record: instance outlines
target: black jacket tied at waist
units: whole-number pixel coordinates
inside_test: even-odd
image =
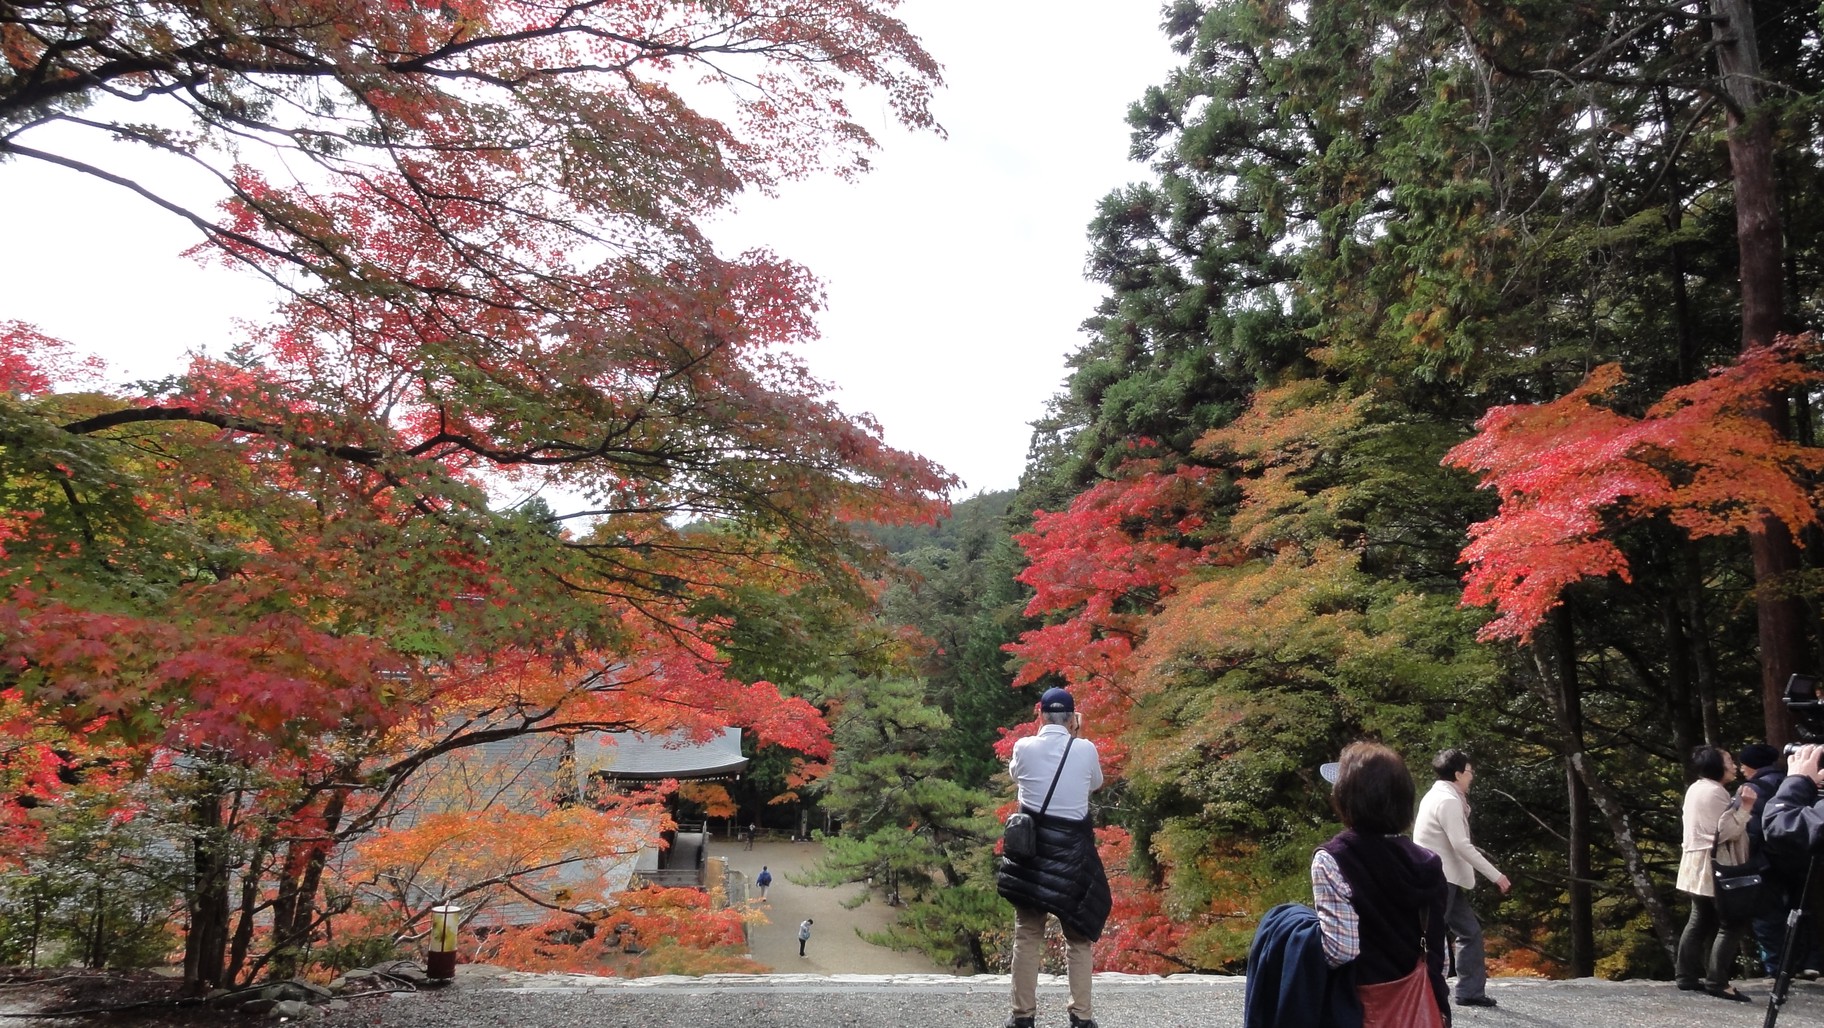
[[[1113,904],[1105,872],[1096,847],[1092,822],[1088,818],[1077,820],[1066,819],[1024,808],[1035,820],[1038,838],[1037,855],[1025,861],[1001,858],[996,883],[999,894],[1016,906],[1050,912],[1070,933],[1093,941],[1099,938]]]

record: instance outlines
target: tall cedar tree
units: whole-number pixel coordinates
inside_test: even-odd
[[[1348,609],[1370,619],[1400,594],[1452,602],[1462,595],[1453,564],[1469,526],[1493,510],[1437,463],[1490,407],[1562,396],[1595,364],[1617,360],[1630,374],[1614,405],[1635,416],[1740,351],[1733,172],[1730,121],[1753,112],[1771,119],[1782,213],[1807,225],[1819,216],[1815,154],[1817,11],[1803,4],[1759,4],[1758,37],[1771,103],[1748,112],[1704,62],[1717,23],[1709,9],[1625,4],[1181,3],[1168,6],[1165,25],[1186,62],[1131,110],[1135,153],[1152,161],[1157,179],[1109,196],[1092,231],[1092,268],[1111,290],[1069,381],[1036,434],[1021,498],[1086,526],[1078,539],[1034,532],[1031,577],[1079,560],[1113,575],[1184,517],[1105,514],[1160,487],[1156,475],[1199,475],[1208,496],[1185,506],[1203,519],[1181,580],[1115,582],[1099,599],[1057,591],[1033,609],[1055,622],[1020,643],[1029,677],[1074,674],[1130,708],[1127,747],[1143,806],[1123,816],[1136,825],[1176,823],[1177,812],[1224,812],[1223,797],[1270,793],[1294,808],[1307,796],[1301,763],[1351,734],[1370,730],[1419,754],[1441,743],[1473,742],[1503,791],[1567,828],[1568,846],[1536,832],[1521,809],[1478,808],[1553,888],[1510,897],[1509,960],[1595,971],[1599,930],[1610,968],[1652,969],[1663,957],[1637,945],[1636,923],[1671,944],[1665,868],[1676,856],[1679,759],[1693,741],[1742,738],[1761,722],[1761,690],[1735,688],[1784,658],[1737,644],[1755,632],[1730,596],[1757,575],[1746,546],[1694,543],[1661,519],[1615,527],[1635,580],[1583,580],[1566,598],[1547,645],[1477,656],[1475,616],[1437,620],[1418,635],[1438,646],[1436,674],[1404,664],[1409,694],[1356,705],[1351,660],[1372,668],[1372,645],[1332,633],[1343,660],[1312,664],[1328,716],[1299,722],[1277,677],[1255,678],[1285,643],[1259,636],[1223,654],[1174,652],[1163,627],[1248,586],[1198,584],[1320,554],[1365,576],[1309,608],[1269,607],[1312,630]],[[1290,758],[1230,793],[1195,767],[1223,750],[1212,717],[1226,691],[1289,726]],[[1188,861],[1215,839],[1259,836],[1235,808],[1180,839],[1137,840],[1136,861],[1155,865],[1176,911],[1225,910]],[[1280,454],[1194,443],[1251,406]],[[1789,296],[1814,306],[1820,282],[1809,241],[1790,252],[1783,270]],[[1356,403],[1361,424],[1339,440],[1325,404]],[[1481,704],[1497,711],[1472,737],[1451,717]],[[1234,956],[1218,934],[1198,933],[1202,961]],[[1625,880],[1628,891],[1598,897],[1590,881]],[[1289,872],[1269,851],[1253,862],[1268,876]],[[1796,436],[1808,440],[1808,406],[1798,405]],[[1288,825],[1288,851],[1306,842]]]

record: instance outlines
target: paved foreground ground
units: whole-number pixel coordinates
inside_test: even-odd
[[[497,974],[464,975],[442,992],[366,1000],[328,1014],[320,1024],[342,1028],[418,1028],[447,1025],[498,1028],[999,1028],[1006,1015],[1006,976],[844,975],[713,976],[705,979],[661,978],[626,980]],[[1764,1023],[1766,981],[1737,983],[1762,1001],[1753,1004],[1731,1003],[1696,993],[1680,993],[1668,982],[1545,981],[1496,978],[1488,989],[1501,1005],[1495,1009],[1456,1009],[1456,1028],[1753,1028]],[[1242,1025],[1243,979],[1230,977],[1097,975],[1095,1016],[1102,1028],[1204,1028]],[[1777,1024],[1824,1026],[1824,983],[1798,983]],[[1065,1028],[1065,991],[1060,979],[1041,978],[1039,1026]]]

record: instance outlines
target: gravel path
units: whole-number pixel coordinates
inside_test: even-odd
[[[850,911],[842,903],[869,892],[864,885],[841,888],[806,887],[788,880],[791,875],[811,866],[823,854],[820,844],[761,840],[752,851],[742,849],[739,843],[718,843],[713,853],[728,856],[731,868],[745,873],[751,883],[764,864],[775,876],[766,902],[758,904],[770,922],[751,928],[750,943],[754,960],[781,973],[861,974],[940,973],[947,971],[917,952],[900,952],[866,943],[859,933],[878,931],[891,923],[899,912],[874,896]],[[814,919],[813,934],[802,960],[798,955],[796,934],[799,923],[807,917]]]
[[[864,890],[801,887],[788,878],[821,856],[815,844],[772,841],[744,851],[737,843],[718,847],[751,880],[765,864],[775,876],[765,907],[771,923],[753,928],[753,957],[779,974],[624,979],[529,975],[464,965],[455,984],[439,992],[360,1001],[326,1015],[325,1028],[420,1028],[429,1024],[493,1028],[1000,1028],[1007,1014],[1008,981],[1005,976],[954,976],[916,953],[901,953],[868,944],[857,935],[889,924],[897,912],[877,898],[846,911],[841,904]],[[1668,982],[1547,981],[1497,978],[1488,987],[1499,1008],[1455,1010],[1454,1028],[1757,1028],[1764,1023],[1767,981],[1737,983],[1760,1002],[1745,1005],[1678,991]],[[1242,1025],[1245,980],[1237,977],[1181,975],[1164,978],[1104,973],[1096,977],[1096,1018],[1102,1028],[1206,1028]],[[1779,1015],[1778,1026],[1824,1028],[1823,982],[1796,982],[1789,1002]],[[1044,1028],[1064,1028],[1067,991],[1061,978],[1041,975],[1039,1024]],[[796,926],[807,915],[816,921],[805,959],[797,957]]]
[[[766,904],[772,923],[755,927],[751,943],[756,960],[786,974],[624,979],[511,972],[483,965],[461,965],[455,983],[440,990],[339,1002],[305,1023],[330,1028],[417,1028],[447,1026],[482,1028],[1000,1028],[1007,1014],[1008,981],[1005,976],[955,977],[924,958],[869,945],[856,934],[888,924],[897,912],[876,899],[847,911],[840,902],[864,890],[809,888],[788,880],[820,855],[816,845],[762,841],[751,852],[726,843],[717,849],[750,878],[765,864],[776,876]],[[1740,1005],[1677,990],[1668,982],[1545,981],[1533,979],[1492,979],[1488,987],[1497,1009],[1456,1009],[1454,1028],[1756,1028],[1764,1024],[1767,980],[1737,982],[1758,1002]],[[1245,982],[1239,977],[1181,975],[1164,978],[1103,973],[1095,979],[1096,1018],[1102,1028],[1241,1028]],[[1824,982],[1797,982],[1776,1023],[1783,1028],[1824,1028]],[[1039,1024],[1044,1028],[1064,1028],[1066,992],[1062,979],[1041,975]],[[73,1022],[17,1017],[27,1007],[0,992],[0,1028],[68,1028]],[[796,926],[807,915],[816,921],[806,959],[797,957]],[[247,1017],[248,1026],[274,1022]]]
[[[621,980],[470,974],[442,992],[360,1002],[330,1014],[323,1023],[331,1028],[416,1028],[426,1025],[459,1025],[477,1028],[814,1028],[999,1028],[1006,1015],[1007,984],[1004,976],[726,976]],[[1455,1028],[1755,1028],[1763,1023],[1766,982],[1744,983],[1763,1003],[1739,1004],[1676,991],[1669,982],[1542,981],[1496,978],[1488,987],[1499,1008],[1456,1010]],[[1096,1019],[1103,1028],[1205,1028],[1242,1025],[1243,979],[1184,975],[1164,979],[1110,974],[1096,976]],[[1782,1026],[1824,1026],[1824,983],[1799,983],[1777,1023]],[[1039,1025],[1063,1028],[1065,991],[1060,980],[1041,978]]]

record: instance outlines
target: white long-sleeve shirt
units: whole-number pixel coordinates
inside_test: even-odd
[[[1503,875],[1471,841],[1464,798],[1454,783],[1438,779],[1421,801],[1413,830],[1413,841],[1437,854],[1441,859],[1446,881],[1465,889],[1473,889],[1477,871],[1491,882],[1498,882]]]

